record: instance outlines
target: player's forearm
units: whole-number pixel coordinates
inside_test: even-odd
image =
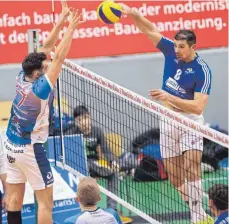
[[[63,20],[59,20],[58,22],[52,30],[45,41],[44,41],[43,45],[40,50],[41,51],[47,54],[49,54],[54,48],[59,36],[59,33],[62,29],[64,24]]]
[[[140,14],[136,12],[132,12],[130,15],[135,25],[151,40],[156,47],[157,45],[161,39],[162,38],[162,34],[161,33],[157,31],[156,26],[152,24],[149,20],[142,16],[140,16]]]
[[[168,104],[181,110],[182,110],[187,113],[191,113],[199,115],[203,112],[203,108],[204,109],[201,103],[197,100],[188,100],[182,99],[172,95],[170,95],[167,100]]]
[[[47,75],[49,79],[53,86],[55,85],[60,73],[62,65],[69,51],[72,41],[74,29],[70,28],[68,28],[63,38],[59,44],[55,52],[53,60],[49,69],[47,73]]]
[[[68,52],[69,52],[73,37],[74,29],[73,30],[70,26],[65,33],[65,34],[62,40],[58,46],[55,52],[55,54],[53,60],[57,60],[61,62],[62,63],[63,63],[66,57]]]
[[[130,16],[132,19],[134,23],[142,32],[146,34],[156,31],[156,28],[149,20],[142,16],[138,13],[133,11],[130,15]]]

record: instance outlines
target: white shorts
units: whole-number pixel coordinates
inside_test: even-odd
[[[160,146],[161,154],[162,158],[167,158],[176,157],[182,155],[185,151],[192,150],[196,150],[203,151],[203,137],[194,132],[191,131],[180,126],[179,125],[178,123],[165,118],[161,118],[160,121]],[[200,123],[203,123],[203,117],[201,116],[196,116],[196,121]],[[188,117],[192,119],[194,118],[192,117]]]
[[[7,182],[11,184],[16,184],[29,182],[33,190],[40,190],[44,189],[53,185],[54,180],[50,165],[46,155],[46,152],[42,144],[26,145],[16,145],[12,143],[8,140],[6,140],[4,145],[5,145],[7,157]]]

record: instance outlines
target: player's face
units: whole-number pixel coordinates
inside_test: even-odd
[[[43,75],[47,73],[48,69],[48,62],[49,61],[46,60],[42,61],[42,65],[41,69],[37,70],[36,70],[35,74],[35,78],[38,78]]]
[[[48,60],[44,60],[42,63],[42,70],[43,74],[47,73],[49,65],[48,67]]]
[[[191,56],[192,56],[194,49],[195,45],[189,46],[186,40],[174,40],[174,45],[176,56],[178,60],[188,61]]]
[[[76,119],[77,124],[81,130],[85,133],[89,134],[91,131],[91,116],[88,114],[83,114],[85,115],[81,115],[78,117]]]

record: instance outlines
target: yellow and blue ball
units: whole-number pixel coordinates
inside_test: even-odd
[[[118,4],[112,1],[104,1],[98,6],[97,11],[97,15],[100,21],[101,21],[107,24],[113,24],[119,21],[122,14],[121,10],[121,6]]]

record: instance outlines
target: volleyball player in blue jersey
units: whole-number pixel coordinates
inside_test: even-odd
[[[53,96],[52,92],[58,78],[63,63],[66,56],[69,51],[73,37],[74,32],[80,22],[80,17],[75,10],[70,11],[66,4],[63,0],[62,5],[62,12],[58,21],[41,48],[38,53],[30,53],[24,60],[22,64],[23,69],[16,78],[16,94],[12,106],[7,132],[7,141],[4,143],[7,151],[8,166],[7,175],[8,188],[7,207],[7,218],[9,224],[22,224],[21,211],[25,189],[25,184],[27,180],[35,192],[36,198],[38,202],[38,224],[52,224],[53,190],[53,177],[49,162],[47,158],[43,144],[47,141],[49,129],[49,111]],[[69,24],[64,36],[56,49],[54,57],[50,66],[48,66],[47,57],[55,45],[60,31],[63,27],[69,13],[71,14]]]
[[[127,15],[132,19],[134,23],[153,43],[164,55],[165,62],[162,89],[151,90],[149,94],[153,100],[161,101],[165,106],[197,122],[204,123],[203,115],[203,111],[208,102],[208,98],[210,93],[212,77],[208,64],[195,52],[196,42],[196,36],[194,32],[190,30],[181,30],[175,34],[174,41],[163,36],[150,21],[143,17],[137,12],[124,4],[121,4],[123,13]],[[213,223],[213,219],[207,215],[203,208],[202,203],[203,195],[201,177],[201,162],[203,147],[203,138],[194,133],[181,129],[174,123],[166,119],[161,119],[160,124],[160,145],[162,157],[171,183],[179,192],[182,198],[189,206],[191,213],[191,217],[192,223],[198,224]]]

